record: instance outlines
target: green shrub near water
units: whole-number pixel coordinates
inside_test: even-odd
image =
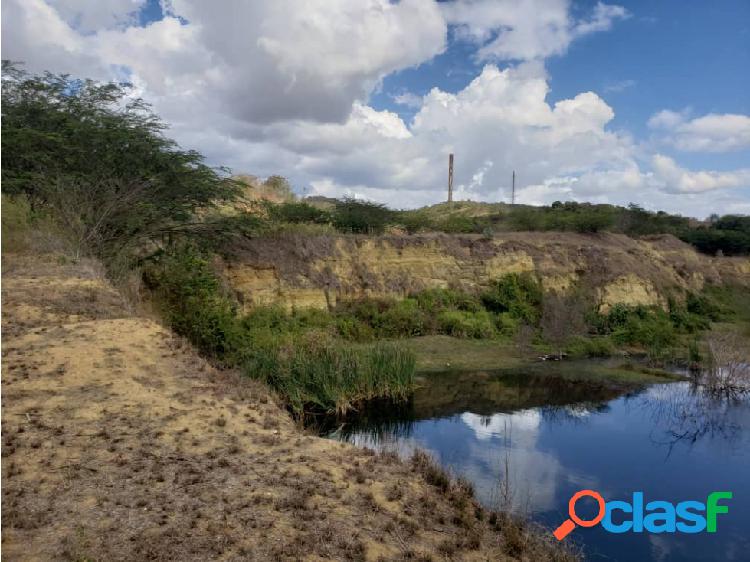
[[[720,320],[727,315],[729,311],[713,296],[711,287],[704,289],[703,294],[689,293],[686,299],[686,310],[691,313],[715,322]]]
[[[339,303],[335,314],[346,331],[355,330],[361,334],[367,331],[361,326],[368,326],[373,336],[381,338],[392,338],[418,336],[426,333],[427,315],[419,306],[417,300],[408,298],[402,300],[375,298],[362,298]],[[353,339],[361,339],[359,336]]]
[[[163,253],[144,273],[144,281],[153,291],[164,315],[176,333],[186,337],[201,351],[216,359],[231,361],[233,356],[242,344],[242,327],[238,321],[234,304],[222,290],[221,284],[206,258],[191,247],[183,247],[171,253]]]
[[[482,304],[478,296],[459,290],[447,288],[430,288],[411,295],[423,310],[441,310],[454,308],[458,310],[472,312],[477,312],[483,309]]]
[[[605,315],[596,315],[593,320],[593,327],[599,334],[610,335],[612,342],[621,345],[639,346],[646,349],[651,359],[663,359],[665,355],[678,341],[679,328],[674,324],[674,316],[657,307],[616,305]]]
[[[501,336],[510,338],[517,333],[523,322],[514,317],[509,313],[500,313],[495,315],[495,323],[498,334]]]
[[[402,300],[378,298],[363,298],[340,302],[334,312],[340,336],[358,341],[373,338],[397,338],[436,334],[443,334],[467,338],[491,338],[499,335],[512,337],[518,326],[518,319],[507,312],[495,313],[487,310],[477,295],[454,289],[434,288],[418,292]]]
[[[565,348],[565,352],[571,356],[576,358],[587,357],[611,357],[615,352],[615,346],[611,339],[607,336],[585,337],[579,335],[571,338]]]
[[[382,314],[380,318],[380,332],[383,337],[410,337],[424,335],[426,332],[425,328],[427,320],[427,315],[424,310],[419,307],[418,303],[415,299],[407,298],[396,302],[386,310]]]
[[[508,312],[513,318],[534,324],[539,320],[542,300],[542,289],[540,284],[529,274],[510,273],[493,282],[492,286],[481,294],[481,300],[487,310],[498,313]]]
[[[330,338],[326,333],[309,332],[259,349],[248,357],[245,368],[253,376],[263,379],[280,392],[295,411],[300,412],[312,406],[317,409],[342,413],[354,406],[357,402],[377,397],[406,398],[414,383],[415,359],[413,355],[397,344],[390,342],[379,342],[369,347],[357,349]]]
[[[613,333],[612,337],[617,343],[628,344],[636,344],[660,348],[675,343],[676,331],[668,315],[660,310],[646,310],[629,316],[623,325],[617,328]]]
[[[491,338],[497,335],[495,325],[491,314],[485,310],[474,312],[470,312],[458,310],[446,310],[439,313],[437,319],[441,332],[452,336],[466,338]]]
[[[356,318],[349,316],[335,316],[336,333],[346,340],[357,342],[366,342],[375,339],[375,332],[371,326],[364,322]]]
[[[496,280],[489,289],[480,295],[452,288],[432,288],[413,293],[408,297],[400,300],[384,298],[368,297],[339,302],[334,312],[340,336],[357,341],[365,341],[373,338],[398,338],[437,334],[443,334],[465,338],[477,338],[512,337],[522,323],[533,324],[538,321],[542,298],[541,285],[529,274],[510,273]]]

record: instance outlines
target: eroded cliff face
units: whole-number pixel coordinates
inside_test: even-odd
[[[668,295],[700,290],[705,283],[738,283],[750,286],[750,258],[713,258],[700,254],[670,235],[638,240],[615,234],[583,235],[568,233],[506,233],[490,239],[474,235],[449,235],[387,236],[289,237],[246,240],[223,265],[226,277],[245,307],[276,303],[289,307],[325,307],[334,305],[338,300],[356,298],[364,295],[402,298],[414,291],[435,287],[453,287],[475,292],[487,287],[491,281],[509,272],[530,272],[539,278],[545,290],[564,291],[576,284],[584,283],[593,289],[602,311],[617,303],[665,306]]]

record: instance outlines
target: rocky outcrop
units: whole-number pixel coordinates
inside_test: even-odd
[[[528,272],[537,276],[546,290],[564,291],[582,282],[593,289],[603,310],[617,303],[655,305],[665,305],[668,295],[700,290],[705,283],[733,283],[750,284],[750,258],[714,258],[697,253],[692,247],[668,235],[639,240],[616,234],[583,235],[568,233],[503,233],[491,239],[475,235],[447,235],[441,234],[371,237],[357,236],[287,237],[247,240],[235,249],[234,257],[223,264],[226,277],[246,307],[262,304],[278,303],[288,307],[326,307],[340,300],[366,295],[401,298],[416,290],[433,287],[454,287],[475,292],[488,286],[492,280],[510,272]]]

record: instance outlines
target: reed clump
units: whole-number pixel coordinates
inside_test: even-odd
[[[371,346],[354,348],[321,332],[308,332],[301,335],[288,338],[284,341],[251,350],[243,368],[250,375],[264,380],[279,392],[294,411],[299,413],[312,409],[342,414],[363,401],[378,397],[405,399],[414,387],[415,356],[399,344],[392,342],[378,342]]]

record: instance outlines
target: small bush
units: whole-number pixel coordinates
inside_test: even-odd
[[[510,273],[504,276],[494,282],[490,288],[481,294],[481,301],[487,310],[497,313],[507,312],[514,318],[535,324],[539,318],[542,299],[542,290],[540,284],[529,274]]]
[[[495,323],[498,334],[504,337],[511,337],[515,336],[521,326],[521,322],[510,314],[506,312],[495,315]]]
[[[662,350],[676,342],[676,331],[667,314],[660,310],[654,310],[641,314],[630,315],[624,325],[613,331],[613,340],[618,343],[643,345],[656,351]]]
[[[584,212],[580,212],[571,217],[570,222],[574,231],[581,233],[596,233],[608,229],[613,225],[614,219],[613,214],[607,209],[599,209],[595,208]]]
[[[439,313],[437,320],[441,332],[452,336],[466,338],[490,338],[496,336],[496,331],[492,316],[487,311],[471,312],[456,310],[446,310]]]
[[[615,352],[615,347],[612,341],[607,337],[597,337],[589,338],[582,336],[575,336],[570,339],[565,349],[568,354],[573,357],[611,357]]]
[[[239,349],[242,336],[242,328],[237,319],[235,305],[224,293],[220,282],[207,259],[191,247],[183,247],[171,253],[163,255],[144,271],[144,281],[154,292],[157,302],[175,332],[186,337],[203,352],[217,359],[225,359]]]
[[[510,224],[513,229],[519,231],[533,231],[546,230],[546,222],[543,214],[537,210],[530,208],[525,208],[524,207],[513,209],[510,215]]]
[[[395,213],[394,222],[401,226],[406,230],[408,234],[414,234],[419,232],[436,230],[436,226],[432,220],[423,212],[419,211],[401,211]]]
[[[291,330],[293,325],[285,310],[280,306],[274,304],[269,306],[257,306],[250,310],[240,321],[242,328],[247,331],[252,330],[261,330],[278,334],[284,333]]]
[[[475,312],[482,310],[482,304],[477,296],[458,290],[443,288],[432,288],[411,295],[418,303],[421,308],[426,311],[433,311],[453,308],[464,311]]]
[[[300,330],[314,329],[325,330],[333,330],[336,325],[335,318],[326,310],[315,308],[303,308],[293,310],[291,314],[291,319],[295,327]]]
[[[338,315],[335,319],[336,329],[337,333],[343,338],[347,340],[361,342],[371,341],[375,337],[375,333],[371,326],[360,320],[354,317],[345,315]]]
[[[706,329],[710,328],[710,319],[690,312],[683,305],[672,305],[669,312],[670,320],[677,331],[683,333],[693,334]]]
[[[482,231],[483,227],[475,218],[461,215],[452,215],[443,221],[438,225],[439,229],[447,233],[459,234],[464,233],[477,233]]]
[[[725,313],[721,305],[713,298],[707,294],[701,294],[689,293],[686,300],[686,308],[688,312],[707,319],[711,321],[720,321]]]
[[[425,333],[426,315],[418,306],[418,302],[414,299],[405,299],[395,303],[381,314],[379,325],[379,334],[383,337],[409,337],[422,335]]]
[[[377,331],[380,327],[382,323],[382,315],[395,304],[395,300],[391,299],[370,298],[366,297],[352,300],[342,300],[337,303],[336,307],[335,314],[339,316],[351,317],[368,325]]]

